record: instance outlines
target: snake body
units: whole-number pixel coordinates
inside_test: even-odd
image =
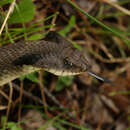
[[[34,41],[30,41],[24,42],[26,41],[22,41],[15,43],[0,47],[0,86],[1,86],[21,76],[37,70],[43,69],[52,73],[56,75],[74,75],[79,74],[88,70],[89,66],[87,61],[82,52],[75,48],[74,48],[72,44],[63,37],[58,34],[55,32],[51,31],[46,37],[44,40]]]

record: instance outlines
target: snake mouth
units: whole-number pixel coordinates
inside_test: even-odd
[[[77,75],[82,73],[84,72],[75,72],[64,70],[50,69],[45,69],[45,70],[58,76],[64,76],[73,75]]]

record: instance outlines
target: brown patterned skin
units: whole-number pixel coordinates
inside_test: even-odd
[[[29,42],[22,41],[12,44],[6,46],[0,47],[0,86],[5,84],[19,77],[24,74],[27,74],[34,71],[38,70],[43,69],[52,73],[56,75],[74,75],[79,74],[88,70],[89,66],[87,61],[85,57],[84,56],[83,52],[79,51],[78,49],[74,48],[72,44],[63,37],[59,35],[55,32],[51,31],[46,37],[44,40],[36,41],[27,41]]]

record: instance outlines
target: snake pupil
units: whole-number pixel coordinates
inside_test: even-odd
[[[68,67],[72,67],[73,65],[74,64],[70,62],[65,59],[64,60],[64,65]]]

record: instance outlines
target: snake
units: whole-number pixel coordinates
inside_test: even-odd
[[[55,31],[50,31],[46,36],[44,39],[33,41],[19,41],[15,43],[3,46],[0,47],[0,86],[2,86],[18,78],[22,75],[25,75],[35,71],[42,70],[44,70],[59,76],[73,75],[77,75],[82,73],[88,71],[88,73],[97,78],[103,81],[108,81],[106,79],[96,75],[96,74],[90,71],[91,66],[89,64],[83,52],[74,47],[73,44],[64,37],[60,35]]]

